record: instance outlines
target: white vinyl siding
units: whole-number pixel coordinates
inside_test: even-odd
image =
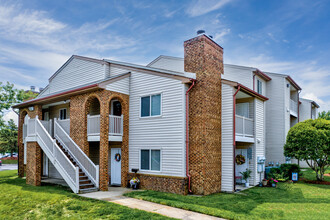
[[[233,186],[234,182],[234,174],[233,176],[234,171],[233,166],[233,96],[234,88],[226,84],[222,84],[222,136],[221,134],[222,140],[222,146],[221,150],[222,152],[222,166],[221,164],[222,169],[221,174],[222,172],[221,190],[230,192],[234,190]]]
[[[264,106],[264,102],[258,99],[255,99],[255,116],[256,114],[255,121],[255,136],[256,140],[254,146],[255,144],[255,156],[253,165],[254,163],[254,171],[253,169],[255,179],[255,183],[253,184],[256,184],[260,182],[260,176],[257,172],[256,157],[261,156],[265,157],[265,118],[264,113],[265,115]],[[262,173],[261,177],[265,176]]]
[[[103,65],[98,63],[83,60],[76,58],[74,58],[50,81],[49,86],[49,93],[54,93],[76,87],[84,85],[95,81],[104,79],[105,71]]]
[[[254,68],[244,67],[232,65],[225,64],[224,67],[224,75],[221,77],[224,79],[232,81],[237,82],[253,90],[253,71],[255,70]]]
[[[129,70],[123,68],[115,67],[110,64],[110,77],[112,77],[123,74],[129,72]]]
[[[285,133],[285,123],[290,124],[290,120],[286,115],[290,116],[285,105],[286,102],[285,97],[289,97],[289,93],[285,94],[287,90],[285,81],[285,78],[276,74],[272,74],[266,73],[273,79],[267,83],[267,97],[270,99],[266,103],[266,140],[266,165],[268,165],[268,162],[273,161],[274,163],[278,162],[284,163],[285,159],[283,153],[283,148],[285,141],[286,134]]]
[[[106,86],[106,88],[107,90],[121,93],[129,95],[129,89],[130,77],[125,77],[125,78],[112,82]]]
[[[179,72],[184,72],[184,60],[183,58],[169,57],[160,57],[158,58],[150,64],[147,66],[151,67],[163,69]]]
[[[129,101],[130,105],[129,112],[129,170],[140,167],[139,153],[141,149],[157,149],[161,148],[162,169],[156,173],[159,175],[180,176],[185,177],[185,172],[184,167],[185,163],[184,156],[184,143],[185,139],[184,128],[184,118],[185,114],[183,106],[185,101],[184,94],[185,85],[180,80],[139,72],[131,72],[130,96]],[[140,98],[151,94],[162,94],[162,115],[157,117],[140,118]],[[153,173],[153,171],[139,171],[142,173]]]

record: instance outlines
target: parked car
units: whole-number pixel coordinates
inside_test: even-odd
[[[2,166],[2,161],[0,159],[0,166]]]

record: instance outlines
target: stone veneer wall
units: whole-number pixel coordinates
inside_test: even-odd
[[[33,111],[29,111],[28,108],[25,108],[19,109],[19,116],[18,135],[18,176],[20,177],[24,177],[25,168],[24,161],[24,152],[23,133],[23,129],[24,119],[27,114],[30,118],[35,118],[37,115],[39,119],[42,119],[42,106],[40,105],[34,105],[34,109]]]
[[[85,153],[89,156],[89,144],[87,138],[87,115],[89,112],[89,108],[92,100],[96,98],[100,101],[100,117],[101,115],[100,124],[100,162],[99,166],[100,170],[100,190],[107,191],[109,178],[108,173],[109,168],[108,164],[109,152],[109,147],[108,134],[109,124],[110,102],[113,99],[117,99],[121,102],[122,108],[122,113],[124,117],[123,131],[123,135],[121,148],[122,158],[121,168],[122,176],[122,186],[126,186],[127,182],[128,164],[128,149],[129,121],[129,96],[124,94],[101,89],[96,91],[70,97],[70,136]]]
[[[140,187],[143,189],[153,190],[157,191],[174,193],[179,194],[186,195],[188,191],[188,181],[187,177],[182,177],[160,176],[156,175],[140,174],[136,174],[140,181]],[[128,176],[128,180],[129,180],[135,176],[135,174],[133,173],[129,173]]]
[[[196,73],[196,84],[189,94],[189,140],[190,144],[189,149],[189,170],[191,177],[191,187],[194,194],[203,194],[205,195],[213,193],[220,192],[221,188],[221,74],[223,74],[223,49],[217,44],[204,35],[201,35],[184,42],[184,65],[185,71]]]

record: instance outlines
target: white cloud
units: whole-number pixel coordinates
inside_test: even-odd
[[[223,37],[230,33],[231,30],[228,28],[224,29],[222,31],[215,34],[214,39],[216,41],[223,42]]]
[[[228,3],[232,1],[233,0],[198,0],[196,1],[195,1],[190,5],[186,11],[187,14],[192,17],[198,16],[209,13],[210,12],[219,9]]]

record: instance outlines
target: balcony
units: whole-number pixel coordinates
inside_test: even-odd
[[[290,114],[295,117],[298,117],[298,103],[295,101],[291,99],[290,100]]]
[[[119,116],[111,115],[109,115],[109,130],[108,134],[109,138],[109,141],[122,141],[123,129],[123,115]],[[88,114],[87,121],[87,129],[88,141],[99,141],[100,139],[100,115],[96,115],[90,116]]]
[[[108,134],[109,138],[109,141],[122,141],[123,129],[123,115],[121,116],[109,115],[109,130]],[[100,141],[100,115],[94,115],[92,116],[88,115],[87,120],[87,129],[88,141]],[[66,119],[64,120],[59,120],[57,121],[64,130],[69,134],[70,134],[70,119]]]
[[[254,142],[254,121],[253,119],[242,116],[236,114],[235,121],[235,131],[236,141],[241,142],[255,143]]]

